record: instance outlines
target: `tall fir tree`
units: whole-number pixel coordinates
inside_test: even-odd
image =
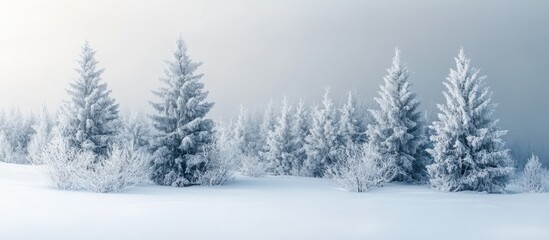
[[[281,111],[274,129],[268,134],[267,145],[266,159],[273,168],[273,173],[280,175],[290,175],[293,167],[293,147],[291,127],[291,109],[285,97],[282,102]]]
[[[153,93],[159,97],[161,101],[151,104],[158,113],[151,116],[154,126],[159,133],[152,141],[153,155],[151,179],[158,185],[184,186],[199,184],[199,177],[205,170],[205,162],[200,157],[206,146],[213,141],[213,120],[204,118],[214,104],[206,101],[208,92],[203,90],[204,85],[201,81],[203,74],[194,73],[201,64],[193,62],[187,54],[187,49],[183,39],[179,38],[176,42],[176,49],[173,53],[173,59],[167,62],[168,66],[165,72],[165,77],[161,79],[166,85]]]
[[[340,117],[338,123],[338,138],[341,145],[346,146],[352,144],[361,144],[365,142],[365,133],[362,128],[362,124],[360,116],[358,114],[356,107],[356,102],[351,92],[349,91],[347,101],[340,110]]]
[[[323,177],[326,171],[332,164],[336,162],[336,158],[338,154],[339,148],[337,137],[337,131],[335,119],[335,113],[332,101],[329,96],[329,89],[327,88],[324,95],[322,103],[322,108],[315,107],[312,117],[312,123],[309,134],[305,140],[305,149],[307,154],[307,158],[304,165],[306,175],[316,177]]]
[[[379,110],[370,110],[374,121],[368,127],[367,131],[369,143],[383,156],[377,160],[384,161],[376,164],[380,167],[381,173],[387,181],[413,181],[415,176],[422,175],[416,171],[423,171],[425,163],[426,155],[424,151],[427,142],[426,133],[426,129],[421,112],[417,110],[420,104],[415,95],[411,90],[411,85],[408,79],[409,75],[407,67],[401,62],[400,53],[396,48],[391,67],[387,69],[388,74],[384,78],[384,82],[379,91],[380,97],[374,99],[379,105]],[[415,165],[420,165],[420,167],[415,167]]]
[[[497,104],[491,103],[492,92],[485,85],[485,76],[479,76],[479,70],[470,66],[470,61],[461,49],[457,58],[455,58],[456,69],[450,69],[450,73],[444,85],[447,89],[443,93],[447,104],[438,104],[439,112],[438,119],[431,127],[435,132],[430,138],[433,143],[433,148],[428,150],[434,159],[434,163],[428,166],[431,186],[442,191],[460,191],[467,190],[493,192],[500,192],[504,190],[512,172],[511,161],[508,150],[501,138],[507,133],[496,126],[498,121],[491,118]]]
[[[79,68],[76,70],[78,74],[74,81],[70,84],[70,88],[67,90],[71,98],[64,106],[61,112],[64,116],[65,121],[61,127],[62,135],[67,138],[71,147],[96,153],[102,155],[106,154],[110,145],[116,140],[120,125],[118,113],[118,105],[110,95],[111,91],[107,89],[107,84],[102,81],[101,75],[105,69],[97,69],[98,62],[95,58],[96,51],[91,48],[87,41],[82,48],[79,61]]]

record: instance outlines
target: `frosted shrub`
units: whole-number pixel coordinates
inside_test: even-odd
[[[529,159],[521,175],[518,180],[519,185],[523,192],[534,193],[539,193],[544,192],[548,190],[549,181],[549,172],[543,168],[540,162],[538,156],[532,155]]]
[[[146,179],[148,171],[148,161],[151,159],[147,153],[125,146],[114,146],[109,152],[107,156],[101,157],[89,151],[78,151],[69,147],[68,141],[59,134],[55,134],[51,141],[41,154],[39,160],[43,167],[45,173],[55,188],[65,190],[85,190],[95,192],[118,192],[134,185]]]
[[[132,147],[118,145],[111,148],[111,149],[107,156],[99,158],[96,164],[91,165],[87,168],[82,170],[86,173],[81,182],[81,187],[86,190],[94,192],[118,192],[144,181],[148,176],[148,165],[150,157],[146,152],[132,148]]]
[[[199,180],[202,185],[212,186],[213,185],[221,185],[228,181],[233,179],[235,171],[238,169],[239,165],[240,151],[236,145],[229,141],[222,141],[218,140],[213,144],[207,146],[201,157],[204,159],[205,165],[205,171],[199,176]]]
[[[237,171],[244,175],[252,177],[260,177],[265,175],[267,170],[267,164],[259,158],[257,150],[260,141],[259,138],[254,130],[259,130],[259,125],[250,120],[249,117],[241,105],[239,117],[237,121],[234,125],[221,122],[216,125],[216,144],[221,145],[225,152],[229,152],[237,161]]]
[[[266,175],[266,172],[268,168],[268,164],[266,162],[262,161],[257,157],[253,156],[249,156],[244,154],[240,154],[240,172],[244,175],[251,177],[262,177]]]
[[[51,183],[55,188],[65,190],[75,190],[80,188],[80,184],[85,173],[84,171],[90,163],[89,155],[79,154],[68,146],[68,141],[57,133],[52,139],[42,153],[41,153],[37,163],[45,165],[43,167],[45,174],[49,179]]]
[[[379,170],[375,163],[381,156],[374,148],[374,147],[368,144],[364,144],[363,146],[355,145],[351,145],[342,151],[338,158],[338,162],[328,169],[328,176],[336,181],[344,188],[349,191],[356,192],[364,192],[370,189],[382,186],[385,180]]]

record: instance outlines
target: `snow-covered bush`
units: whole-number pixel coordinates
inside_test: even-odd
[[[532,155],[529,159],[521,175],[518,180],[519,185],[523,192],[535,193],[539,193],[547,191],[549,187],[549,172],[543,168],[540,162],[538,156]]]
[[[116,146],[112,147],[106,156],[100,156],[90,151],[82,151],[70,147],[68,140],[55,130],[55,132],[52,139],[40,156],[39,160],[43,167],[45,173],[49,178],[53,186],[58,189],[67,190],[85,190],[95,192],[115,192],[123,190],[136,184],[146,179],[148,172],[149,155],[143,151],[138,150],[125,146]]]
[[[257,156],[251,156],[243,154],[241,154],[240,157],[240,173],[246,176],[253,177],[261,177],[265,176],[268,168],[269,168],[268,163],[265,162],[260,160]]]
[[[68,140],[61,136],[59,132],[55,132],[53,137],[38,159],[37,164],[43,164],[43,170],[53,186],[58,189],[67,190],[79,190],[85,170],[88,166],[90,161],[90,155],[80,154],[69,146]]]
[[[329,168],[327,172],[328,176],[338,182],[341,186],[349,191],[356,192],[364,192],[370,189],[382,186],[386,179],[382,175],[379,168],[376,164],[381,156],[372,145],[367,143],[362,146],[353,144],[342,150],[337,162]]]
[[[265,175],[267,170],[266,163],[259,158],[257,150],[253,149],[259,138],[254,137],[251,130],[257,130],[260,128],[254,128],[252,123],[245,112],[243,107],[240,107],[240,115],[238,116],[238,120],[235,124],[220,122],[216,125],[216,144],[221,145],[224,150],[236,155],[238,163],[238,167],[237,171],[244,175],[251,177],[261,177]]]
[[[267,162],[259,158],[259,146],[261,139],[258,134],[259,130],[259,122],[252,119],[253,115],[249,115],[241,105],[239,115],[236,123],[217,122],[216,127],[216,142],[223,142],[227,145],[234,146],[238,154],[239,164],[239,168],[238,170],[241,174],[252,177],[260,177],[265,175],[268,168]]]
[[[115,145],[110,150],[107,156],[95,156],[99,159],[96,159],[97,163],[93,164],[90,161],[90,166],[85,169],[82,169],[85,174],[81,179],[81,187],[86,190],[94,192],[100,192],[104,193],[109,192],[118,192],[128,188],[146,180],[148,176],[149,162],[150,158],[149,154],[142,150],[132,148],[127,146]],[[90,153],[82,153],[86,155]],[[90,158],[82,158],[86,159]]]
[[[236,145],[232,142],[228,141],[221,141],[218,139],[213,143],[206,147],[201,157],[204,159],[205,165],[204,171],[198,177],[201,184],[209,186],[216,185],[221,185],[234,178],[234,174],[239,167],[240,156],[243,156]]]

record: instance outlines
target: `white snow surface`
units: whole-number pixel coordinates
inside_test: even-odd
[[[0,163],[0,239],[10,240],[27,239],[118,239],[309,239],[549,239],[549,193],[537,194],[516,193],[510,188],[507,194],[488,194],[472,192],[444,193],[434,191],[425,186],[393,184],[364,193],[346,192],[330,180],[296,177],[275,177],[251,178],[240,176],[224,186],[208,187],[201,186],[180,188],[143,184],[120,193],[107,194],[56,190],[50,187],[37,166],[20,165]]]

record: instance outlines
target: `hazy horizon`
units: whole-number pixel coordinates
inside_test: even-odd
[[[240,104],[251,107],[267,104],[270,99],[278,101],[285,96],[295,103],[300,97],[309,102],[318,102],[326,85],[330,86],[335,99],[343,98],[348,91],[356,91],[368,103],[375,97],[393,55],[394,48],[398,46],[411,73],[410,79],[424,109],[435,111],[435,103],[443,103],[443,83],[461,46],[487,79],[487,83],[494,92],[493,101],[499,103],[496,114],[502,128],[507,129],[515,141],[531,142],[538,149],[546,149],[545,137],[549,135],[547,106],[549,101],[545,94],[549,88],[545,70],[549,65],[547,44],[549,40],[548,13],[549,2],[535,1],[420,1],[274,1],[270,2],[244,1],[47,1],[30,0],[16,1],[0,0],[0,108],[18,107],[23,111],[37,111],[43,105],[54,110],[62,100],[67,98],[65,90],[76,75],[74,70],[83,43],[88,40],[97,53],[100,67],[105,68],[103,77],[123,111],[151,111],[148,101],[155,99],[150,92],[161,86],[160,78],[178,36],[184,37],[193,60],[205,63],[197,71],[204,74],[205,89],[210,91],[210,100],[217,103],[210,115],[213,119],[234,117]]]

